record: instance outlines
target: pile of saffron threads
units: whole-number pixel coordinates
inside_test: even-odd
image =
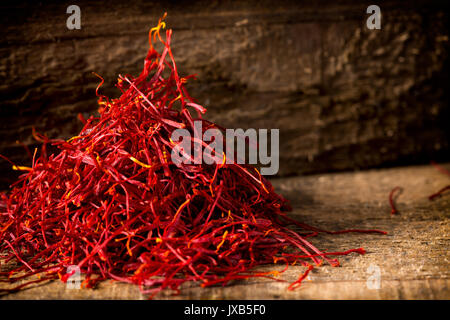
[[[385,233],[377,230],[349,230],[329,232],[297,222],[285,214],[291,209],[286,200],[275,192],[272,186],[255,168],[235,163],[205,164],[173,164],[170,155],[176,143],[170,139],[173,129],[184,128],[193,133],[193,120],[204,121],[203,129],[220,127],[200,117],[206,110],[188,95],[184,85],[189,77],[180,77],[170,47],[173,30],[166,30],[165,37],[159,32],[166,27],[161,18],[157,27],[151,29],[149,36],[150,46],[142,73],[137,77],[119,76],[117,87],[123,92],[118,99],[110,99],[98,93],[103,79],[97,89],[100,116],[87,119],[81,132],[67,141],[52,139],[33,131],[33,136],[43,144],[38,157],[35,150],[31,168],[13,165],[13,169],[25,171],[6,193],[0,195],[0,253],[4,264],[12,266],[12,270],[2,269],[0,281],[21,284],[1,292],[17,291],[30,284],[59,278],[65,283],[74,272],[67,272],[69,266],[78,266],[84,276],[83,287],[94,287],[99,281],[110,279],[138,285],[143,293],[152,296],[166,288],[178,291],[184,282],[194,282],[204,287],[252,277],[265,277],[278,280],[278,272],[257,272],[254,267],[267,264],[302,265],[306,271],[287,288],[296,288],[315,265],[320,265],[325,261],[336,267],[339,263],[333,256],[365,252],[362,248],[332,253],[322,252],[307,240],[319,233],[370,232]],[[59,149],[58,153],[47,156],[45,150],[49,143]],[[162,53],[157,52],[153,45],[158,40],[163,44]]]

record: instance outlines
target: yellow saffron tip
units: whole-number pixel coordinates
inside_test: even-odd
[[[129,255],[131,256],[133,255],[131,250],[130,247],[130,243],[131,237],[128,237],[127,243],[126,244],[127,250]]]
[[[22,171],[31,171],[32,169],[32,168],[24,166],[19,166],[13,165],[12,168],[13,170]]]
[[[144,163],[135,158],[131,156],[130,155],[129,159],[139,165],[145,168],[150,168],[153,166]]]
[[[73,137],[67,140],[66,142],[68,142],[68,143],[76,139],[82,138],[79,136],[73,136]]]
[[[223,160],[221,165],[220,168],[223,168],[226,162],[226,155],[224,151],[223,156]]]
[[[222,237],[222,240],[218,245],[216,249],[216,252],[218,252],[221,246],[222,246],[226,239],[226,237],[228,233],[228,231],[225,231]]]

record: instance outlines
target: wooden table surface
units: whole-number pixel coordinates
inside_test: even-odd
[[[156,299],[450,299],[449,285],[450,281],[449,249],[450,241],[450,193],[432,201],[427,197],[450,183],[450,178],[431,166],[417,166],[348,173],[329,174],[273,180],[275,188],[292,201],[294,208],[292,216],[299,220],[312,225],[331,230],[354,228],[375,228],[387,231],[389,235],[363,234],[321,235],[310,240],[319,248],[334,251],[342,251],[353,248],[364,247],[368,253],[364,255],[352,254],[340,258],[341,266],[336,268],[326,265],[315,268],[299,289],[292,291],[287,290],[288,284],[264,279],[257,279],[234,282],[225,287],[200,288],[194,284],[185,285],[177,297],[168,291],[160,293]],[[17,293],[5,295],[1,299],[146,299],[136,286],[109,281],[103,283],[96,289],[69,290],[61,281],[53,281]],[[388,198],[389,192],[396,186],[402,187],[403,191],[396,199],[399,214],[391,216]],[[305,268],[298,266],[292,266],[280,277],[290,282],[295,281]],[[283,266],[266,266],[262,270],[282,270]],[[379,289],[375,278],[379,270]],[[450,169],[450,164],[444,164],[443,168]]]

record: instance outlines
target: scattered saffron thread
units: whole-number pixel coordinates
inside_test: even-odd
[[[398,210],[396,209],[393,197],[395,192],[398,191],[399,193],[397,194],[400,194],[403,190],[404,189],[398,186],[394,188],[393,188],[390,193],[389,196],[389,201],[391,208],[391,214],[393,215],[398,213]]]
[[[442,173],[448,176],[450,176],[450,172],[446,169],[441,166],[434,161],[431,161],[431,164],[438,170]]]
[[[442,195],[445,191],[450,190],[450,185],[447,185],[435,193],[430,195],[428,198],[430,201],[433,200],[438,197],[442,196]],[[450,172],[436,163],[435,161],[431,161],[431,164],[438,170],[442,173],[448,176],[450,176]]]
[[[441,189],[437,192],[433,194],[428,197],[430,199],[428,200],[433,200],[438,197],[442,196],[442,195],[445,191],[450,190],[450,185],[447,186]]]

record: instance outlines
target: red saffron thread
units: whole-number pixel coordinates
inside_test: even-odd
[[[399,195],[403,190],[404,189],[398,186],[394,188],[393,188],[390,193],[389,196],[389,201],[391,208],[391,214],[393,215],[398,213],[398,211],[395,206],[393,197],[395,192],[398,191],[399,191]]]
[[[450,190],[450,185],[447,186],[441,189],[437,192],[433,194],[428,197],[430,199],[428,200],[433,200],[438,197],[442,196],[442,195],[445,191]]]
[[[439,171],[444,174],[448,176],[450,176],[450,172],[446,169],[441,166],[434,161],[431,161],[431,164]]]
[[[438,197],[442,196],[442,194],[446,191],[450,189],[450,185],[448,185],[436,192],[437,193],[432,194],[428,197],[430,201],[433,200]],[[435,161],[431,161],[431,164],[438,170],[442,173],[446,175],[450,176],[450,172],[436,163]]]
[[[386,233],[379,230],[358,230],[326,231],[299,222],[285,216],[291,208],[287,200],[275,192],[271,184],[251,166],[224,163],[209,165],[173,164],[169,155],[176,144],[169,140],[174,129],[181,128],[194,132],[192,109],[204,123],[203,130],[222,127],[201,118],[206,109],[195,102],[188,94],[184,85],[193,76],[179,77],[170,47],[172,31],[167,29],[165,40],[159,33],[166,27],[161,18],[157,26],[149,32],[150,47],[139,77],[119,76],[117,86],[123,95],[113,100],[99,93],[104,78],[96,88],[100,117],[79,117],[84,126],[80,133],[68,140],[52,140],[32,130],[34,138],[43,143],[39,157],[35,149],[31,168],[21,167],[11,162],[15,169],[25,171],[7,193],[0,194],[0,251],[6,262],[14,262],[17,266],[8,271],[0,270],[1,281],[14,282],[30,278],[13,289],[0,289],[4,293],[19,290],[28,285],[47,280],[58,279],[68,282],[67,268],[77,265],[85,276],[83,287],[93,287],[100,281],[110,279],[138,285],[151,298],[161,290],[170,289],[178,293],[183,283],[192,281],[207,286],[256,277],[273,278],[285,271],[264,273],[252,271],[256,266],[281,262],[287,266],[298,263],[308,268],[300,278],[289,286],[290,291],[299,286],[313,268],[307,261],[320,265],[325,261],[336,267],[340,262],[329,257],[366,252],[361,248],[338,252],[322,252],[306,240],[320,233],[340,234],[349,232]],[[60,152],[47,156],[46,144],[52,144]],[[152,45],[158,38],[164,48],[161,54]],[[192,138],[192,146],[206,147],[202,142]],[[292,231],[291,226],[295,226],[302,231]],[[179,110],[174,107],[179,102]]]

